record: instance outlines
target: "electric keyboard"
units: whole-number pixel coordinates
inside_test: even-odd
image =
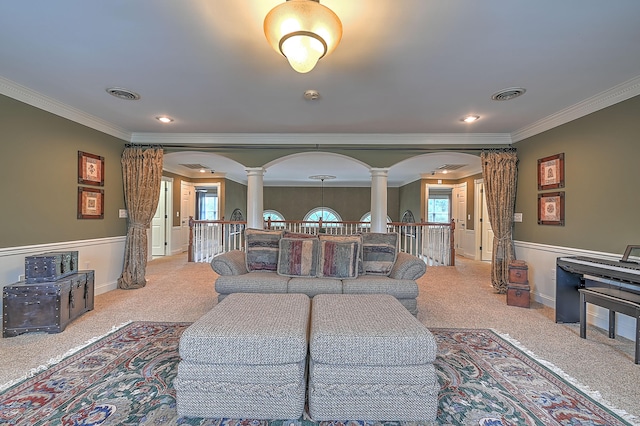
[[[608,289],[604,291],[615,291],[619,298],[631,300],[640,293],[640,263],[636,262],[638,258],[637,250],[640,246],[628,246],[621,260],[616,260],[582,256],[566,257],[559,257],[556,261],[556,322],[570,323],[579,321],[579,289],[589,289],[593,291]]]
[[[640,264],[631,262],[625,262],[614,260],[577,256],[575,257],[562,257],[557,259],[557,266],[569,272],[584,275],[590,275],[627,283],[640,285]],[[640,291],[640,286],[637,290]]]

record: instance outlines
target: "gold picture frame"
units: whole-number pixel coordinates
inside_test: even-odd
[[[82,151],[78,151],[78,183],[81,184],[103,186],[104,184],[104,157],[87,153]]]
[[[564,190],[560,192],[544,193],[538,194],[538,225],[550,225],[565,226],[565,195]]]
[[[78,187],[77,208],[77,219],[104,219],[104,189],[82,187]]]
[[[564,188],[565,183],[564,168],[564,153],[560,153],[555,155],[539,159],[538,162],[538,190],[546,190],[551,189]]]

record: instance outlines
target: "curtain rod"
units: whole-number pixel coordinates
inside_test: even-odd
[[[490,150],[516,150],[512,147],[496,146],[441,146],[425,147],[403,146],[353,145],[246,145],[208,145],[176,144],[166,143],[161,145],[127,144],[126,147],[157,147],[165,149],[174,150],[180,149],[185,150],[206,151],[253,150],[257,149],[268,150],[304,150],[309,151],[332,150],[359,151],[405,151],[428,152],[453,151],[480,152]]]
[[[159,144],[141,144],[127,143],[126,145],[125,143],[125,148],[158,148],[163,149],[163,145]]]

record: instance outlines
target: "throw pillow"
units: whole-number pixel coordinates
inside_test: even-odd
[[[277,271],[279,247],[279,241],[282,235],[282,231],[254,229],[245,229],[245,236],[246,265],[249,272],[254,271]]]
[[[357,242],[340,242],[320,240],[320,251],[318,271],[317,277],[323,277],[345,279],[357,278],[358,274],[358,269],[359,251]]]
[[[316,235],[307,233],[301,233],[285,230],[283,236],[283,238],[313,238],[317,239],[318,238]]]
[[[361,234],[357,233],[356,234],[344,235],[319,234],[320,241],[345,242],[353,242],[357,244],[358,258],[358,274],[360,275],[364,274],[364,270],[362,260],[362,238]]]
[[[317,238],[283,238],[279,242],[279,256],[277,269],[277,273],[282,276],[299,277],[315,277],[318,263],[319,241]]]
[[[363,263],[365,274],[389,276],[397,258],[398,245],[399,239],[398,233],[364,233],[362,237],[363,245],[362,251]]]

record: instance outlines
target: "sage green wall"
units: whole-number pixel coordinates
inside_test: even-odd
[[[5,96],[0,95],[0,197],[2,204],[0,211],[0,248],[120,236],[126,235],[127,220],[118,218],[118,210],[124,208],[123,182],[120,159],[126,142]],[[105,157],[104,210],[104,219],[77,219],[77,194],[78,182],[77,151],[82,151]]]
[[[236,208],[239,208],[242,212],[245,221],[247,217],[247,186],[230,180],[225,180],[224,202],[225,204],[223,211],[225,220],[231,220],[231,215]]]
[[[640,114],[640,95],[630,99],[514,144],[519,157],[516,212],[523,212],[523,223],[515,223],[514,236],[515,240],[613,253],[622,253],[627,244],[640,244],[640,227],[637,222],[640,209],[640,196],[638,189],[640,178],[640,126],[637,119]],[[560,153],[565,153],[565,188],[558,189],[565,192],[565,226],[537,225],[537,197],[539,193],[559,191],[537,191],[537,159]]]
[[[399,188],[399,212],[400,216],[398,220],[401,220],[405,211],[410,210],[414,216],[414,220],[419,223],[424,215],[421,211],[421,191],[422,185],[420,179]]]
[[[305,215],[312,209],[321,206],[322,192],[321,187],[263,187],[263,204],[265,210],[275,210],[281,213],[288,220],[303,220]],[[338,213],[344,221],[359,221],[363,215],[371,210],[371,189],[367,187],[324,187],[324,204]],[[399,208],[399,188],[387,188],[387,213],[393,221],[399,220],[398,214]]]

